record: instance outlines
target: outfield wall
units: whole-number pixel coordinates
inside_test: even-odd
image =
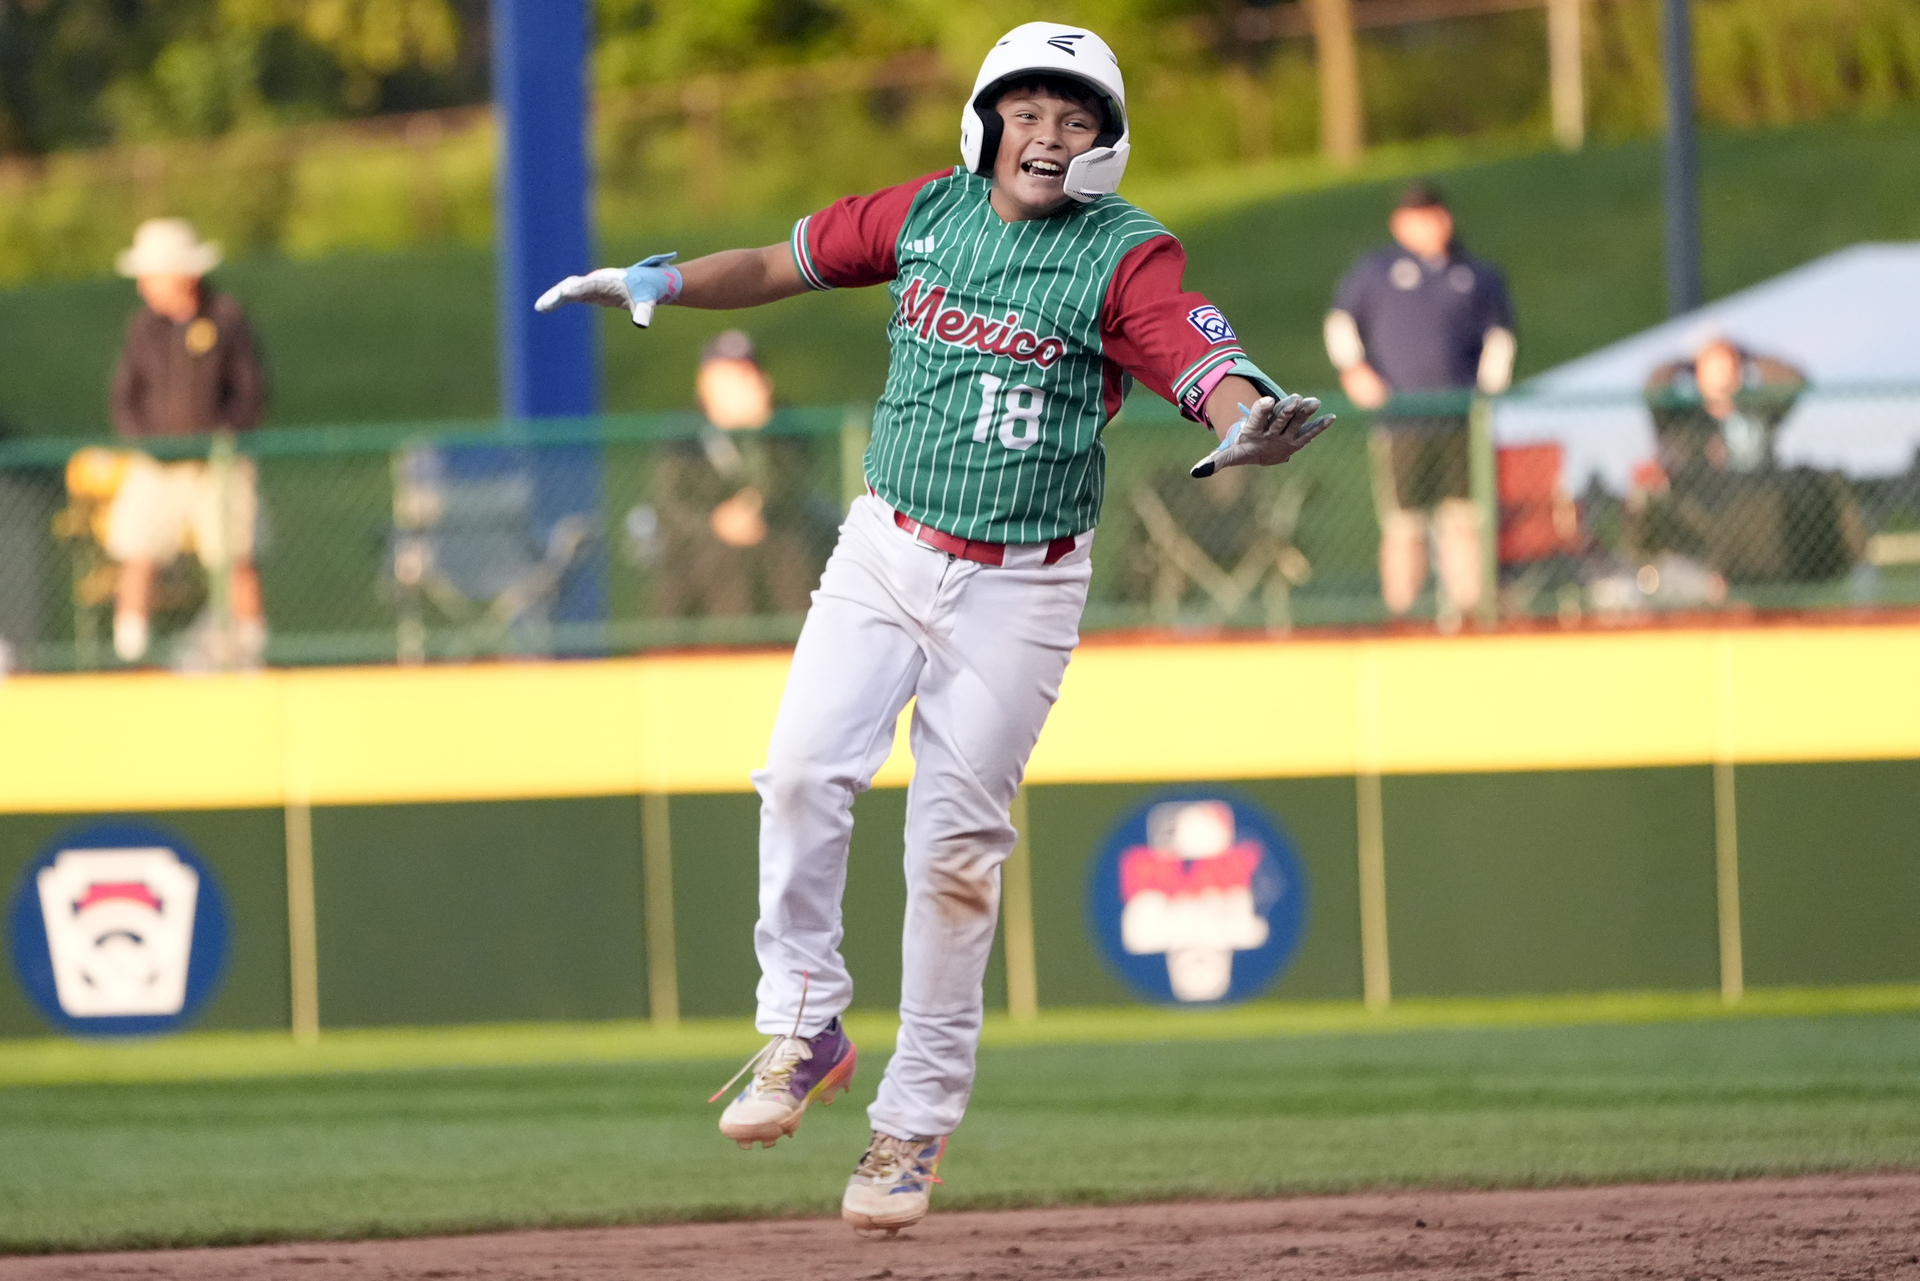
[[[1026,795],[1032,953],[1013,958],[1042,1008],[1131,1001],[1100,961],[1081,918],[1088,857],[1117,815],[1165,784],[1221,784],[1271,810],[1293,835],[1313,890],[1301,951],[1270,995],[1304,999],[1872,983],[1920,981],[1920,627],[1795,626],[1763,629],[1199,644],[1091,644],[1080,653],[1034,760]],[[0,882],[10,886],[46,840],[86,816],[135,812],[177,829],[217,871],[234,907],[233,966],[202,1027],[288,1027],[304,983],[325,1026],[623,1017],[745,1014],[752,1006],[756,804],[746,777],[763,750],[787,660],[777,652],[574,663],[282,672],[198,679],[156,675],[16,678],[0,685]],[[901,741],[875,790],[859,800],[845,948],[865,1008],[889,1007],[898,980],[899,838],[909,766]],[[0,984],[0,1036],[35,1035],[43,1026],[11,982]],[[1004,1007],[1009,989],[1004,939],[988,979],[990,1002]]]

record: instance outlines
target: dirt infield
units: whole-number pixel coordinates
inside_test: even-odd
[[[414,1240],[0,1259],[0,1277],[49,1281],[54,1278],[293,1278],[332,1281],[337,1278],[564,1279],[664,1276],[679,1281],[784,1281],[798,1275],[851,1281],[1028,1281],[1041,1278],[1494,1278],[1663,1278],[1920,1279],[1920,1171],[1730,1182],[1484,1192],[1406,1192],[1271,1200],[941,1214],[894,1240],[863,1241],[834,1220],[797,1220],[514,1233]]]

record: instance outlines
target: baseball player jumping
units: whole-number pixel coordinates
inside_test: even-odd
[[[676,266],[671,253],[561,281],[536,304],[542,311],[573,301],[625,307],[644,326],[660,304],[730,310],[818,290],[889,284],[891,362],[864,465],[870,493],[854,502],[808,612],[761,772],[757,1027],[772,1039],[741,1073],[751,1079],[721,1116],[720,1131],[746,1148],[794,1134],[808,1106],[848,1089],[858,1055],[839,1023],[853,987],[838,948],[853,802],[888,756],[897,716],[914,699],[905,845],[906,903],[899,1041],[869,1113],[873,1136],[845,1191],[842,1216],[857,1228],[895,1231],[923,1219],[946,1139],[959,1125],[971,1091],[1003,862],[1016,842],[1008,811],[1077,641],[1103,487],[1103,430],[1136,379],[1218,434],[1218,446],[1191,469],[1197,479],[1232,465],[1282,463],[1331,423],[1313,399],[1288,394],[1248,359],[1220,311],[1183,287],[1184,249],[1158,222],[1114,194],[1130,153],[1122,74],[1108,45],[1085,29],[1035,21],[1011,30],[987,55],[961,117],[961,165],[800,218],[786,244],[721,252]]]

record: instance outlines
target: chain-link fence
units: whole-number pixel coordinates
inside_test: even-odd
[[[503,655],[601,655],[668,646],[791,642],[849,499],[862,491],[865,408],[784,410],[763,431],[719,432],[691,413],[514,425],[466,424],[265,431],[240,438],[155,441],[143,455],[111,445],[29,440],[0,444],[0,661],[29,670],[103,669],[137,662],[197,670],[243,663],[412,662]],[[1373,419],[1354,413],[1285,468],[1233,469],[1202,483],[1185,475],[1209,438],[1156,402],[1135,402],[1107,429],[1107,490],[1084,629],[1379,627],[1401,616],[1449,627],[1524,617],[1628,619],[1661,611],[1902,607],[1920,602],[1920,388],[1811,389],[1770,425],[1692,421],[1694,452],[1674,449],[1670,424],[1640,396],[1401,399]],[[115,624],[129,613],[147,618],[146,637]]]
[[[1920,386],[1857,385],[1745,391],[1718,416],[1697,399],[1670,394],[1508,396],[1490,407],[1499,460],[1501,614],[1633,615],[1672,610],[1789,610],[1902,607],[1920,603]]]

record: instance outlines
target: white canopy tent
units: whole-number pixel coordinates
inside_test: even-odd
[[[1661,364],[1691,355],[1712,337],[1724,337],[1751,351],[1779,358],[1805,372],[1811,384],[1783,426],[1777,443],[1782,464],[1838,469],[1858,478],[1904,473],[1920,448],[1920,244],[1856,244],[1545,372],[1520,386],[1495,407],[1494,436],[1503,445],[1555,439],[1568,449],[1564,482],[1577,493],[1595,474],[1608,489],[1624,492],[1635,464],[1653,455],[1653,426],[1639,396],[1647,376]]]

